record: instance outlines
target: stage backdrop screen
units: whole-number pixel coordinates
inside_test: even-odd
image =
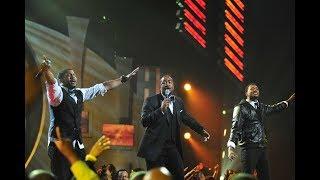
[[[133,146],[134,132],[134,127],[133,125],[115,124],[103,124],[103,128],[102,132],[105,136],[110,138],[111,144],[113,146],[120,146],[131,147]]]

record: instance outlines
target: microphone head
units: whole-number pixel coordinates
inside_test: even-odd
[[[170,89],[166,89],[165,92],[165,96],[168,98],[171,92]]]

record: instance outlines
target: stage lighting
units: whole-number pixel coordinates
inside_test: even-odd
[[[226,136],[227,129],[224,129],[224,135],[222,136]]]
[[[187,139],[189,139],[191,136],[192,135],[188,132],[184,134],[184,138]]]
[[[222,113],[224,116],[226,114],[226,110],[223,110]]]
[[[222,154],[222,160],[225,156],[225,151],[223,151]]]
[[[187,91],[191,90],[191,85],[188,83],[187,82],[184,86],[184,89]]]
[[[103,16],[103,19],[106,20],[106,16]]]

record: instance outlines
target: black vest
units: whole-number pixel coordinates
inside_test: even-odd
[[[53,141],[53,138],[56,138],[56,134],[55,129],[58,125],[60,128],[61,134],[63,138],[68,138],[72,141],[76,139],[82,142],[81,133],[80,122],[81,124],[81,114],[83,107],[83,96],[81,91],[79,90],[75,90],[75,95],[77,98],[77,104],[75,101],[64,88],[62,88],[63,96],[62,102],[56,107],[50,106],[50,125],[48,134],[49,140],[49,141]]]

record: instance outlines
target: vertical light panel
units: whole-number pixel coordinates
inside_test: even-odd
[[[207,47],[206,43],[206,36],[207,32],[206,25],[207,20],[206,13],[206,4],[207,6],[206,0],[178,0],[176,4],[180,7],[176,14],[177,15],[179,20],[183,20],[176,24],[176,29],[179,29],[179,32],[183,32],[187,34],[191,39],[192,41],[196,42],[196,44],[200,45],[201,48],[205,48]]]
[[[244,79],[243,71],[244,73],[244,64],[243,62],[245,53],[244,50],[245,41],[244,40],[244,22],[245,16],[244,18],[245,4],[240,0],[225,0],[225,20],[224,25],[225,29],[224,38],[225,42],[224,49],[225,55],[224,60],[224,64],[227,69],[242,83]]]

